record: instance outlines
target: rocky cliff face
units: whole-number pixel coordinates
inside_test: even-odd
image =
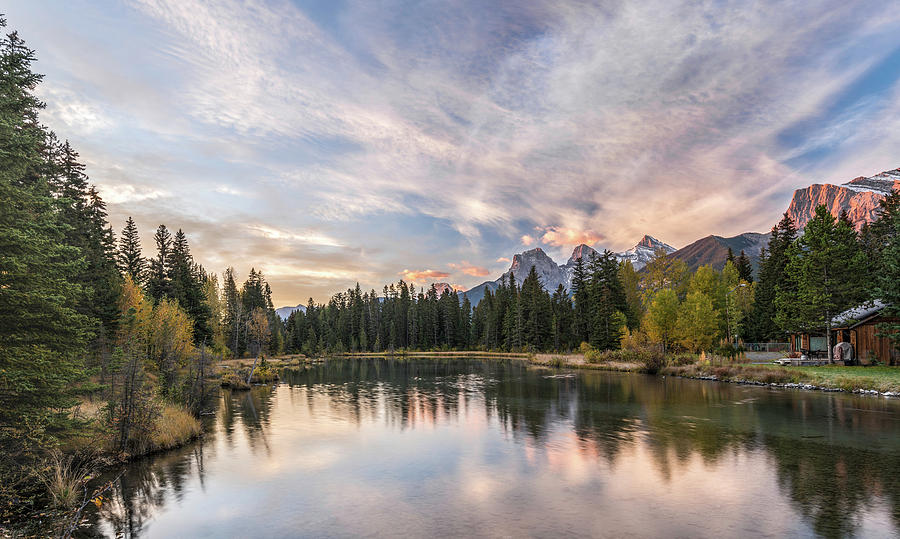
[[[900,189],[900,168],[869,177],[858,177],[842,185],[822,184],[814,184],[806,188],[796,190],[787,211],[798,228],[803,228],[813,216],[818,205],[825,205],[833,216],[838,216],[842,211],[847,210],[850,219],[857,228],[868,222],[872,222],[876,217],[876,211],[881,200],[894,189]]]

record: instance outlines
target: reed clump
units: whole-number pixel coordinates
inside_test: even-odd
[[[247,382],[245,376],[242,376],[238,373],[230,372],[223,376],[220,383],[221,387],[228,388],[235,390],[249,390],[250,386]]]
[[[166,405],[157,421],[155,429],[151,436],[151,450],[156,451],[175,448],[199,436],[202,431],[201,422],[184,408],[172,405]]]
[[[76,506],[84,495],[84,486],[92,477],[96,460],[94,456],[78,453],[65,454],[56,449],[49,453],[40,467],[34,470],[35,475],[45,487],[51,502],[54,507],[70,509]]]

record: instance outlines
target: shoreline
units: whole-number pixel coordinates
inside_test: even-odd
[[[672,376],[689,379],[711,381],[785,389],[797,389],[847,393],[895,398],[900,397],[900,367],[844,367],[840,366],[790,367],[771,364],[750,364],[735,362],[718,364],[665,365],[655,376]],[[517,359],[533,365],[554,368],[567,368],[648,374],[640,363],[611,361],[603,362],[587,362],[583,354],[524,353],[520,352],[453,351],[419,352],[402,351],[398,352],[363,353],[348,353],[330,356],[336,358],[420,358],[463,357],[473,359]],[[327,358],[307,358],[298,361],[298,356],[290,356],[290,365],[284,365],[282,358],[271,358],[282,361],[282,366],[289,366],[320,362]]]

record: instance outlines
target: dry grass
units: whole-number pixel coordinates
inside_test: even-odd
[[[74,507],[81,499],[83,495],[84,485],[90,478],[92,471],[86,462],[72,454],[64,454],[58,450],[52,452],[41,468],[35,471],[37,476],[47,489],[54,506],[69,509]]]
[[[250,389],[250,385],[246,382],[246,378],[237,373],[232,372],[226,374],[222,377],[221,384],[222,387],[240,390],[246,390]]]
[[[166,404],[157,422],[151,440],[152,450],[163,450],[177,447],[200,435],[203,429],[200,421],[183,408]]]

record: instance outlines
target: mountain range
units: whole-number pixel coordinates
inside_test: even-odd
[[[509,269],[496,279],[482,283],[462,293],[475,306],[484,296],[487,290],[496,291],[500,284],[511,273],[518,285],[521,285],[533,265],[544,288],[552,293],[560,285],[571,291],[572,276],[578,259],[582,258],[586,262],[599,255],[598,251],[584,243],[576,247],[565,264],[559,265],[539,247],[514,255]],[[657,250],[662,249],[671,254],[676,252],[676,248],[646,234],[634,247],[615,255],[620,260],[630,260],[636,269],[642,269]]]
[[[845,210],[857,229],[875,220],[880,201],[893,190],[900,190],[900,167],[868,177],[857,177],[843,184],[816,184],[794,191],[787,213],[801,231],[813,216],[818,205],[825,205],[836,218]],[[673,257],[684,261],[691,271],[708,264],[719,271],[725,266],[729,248],[737,256],[742,250],[748,256],[754,268],[758,267],[759,257],[769,238],[768,234],[750,232],[731,237],[707,236],[679,249],[673,247],[647,234],[634,247],[615,255],[620,260],[630,260],[636,270],[641,270],[659,249],[663,249]],[[495,291],[511,272],[519,286],[534,265],[543,287],[552,293],[561,283],[567,290],[571,290],[572,275],[578,258],[589,260],[600,253],[584,243],[575,248],[566,263],[559,265],[539,247],[514,255],[509,269],[495,280],[486,281],[462,293],[474,306],[483,298],[487,290]],[[285,320],[294,310],[306,310],[303,304],[293,307],[283,307],[275,311]],[[435,283],[439,293],[453,288],[448,283]]]

